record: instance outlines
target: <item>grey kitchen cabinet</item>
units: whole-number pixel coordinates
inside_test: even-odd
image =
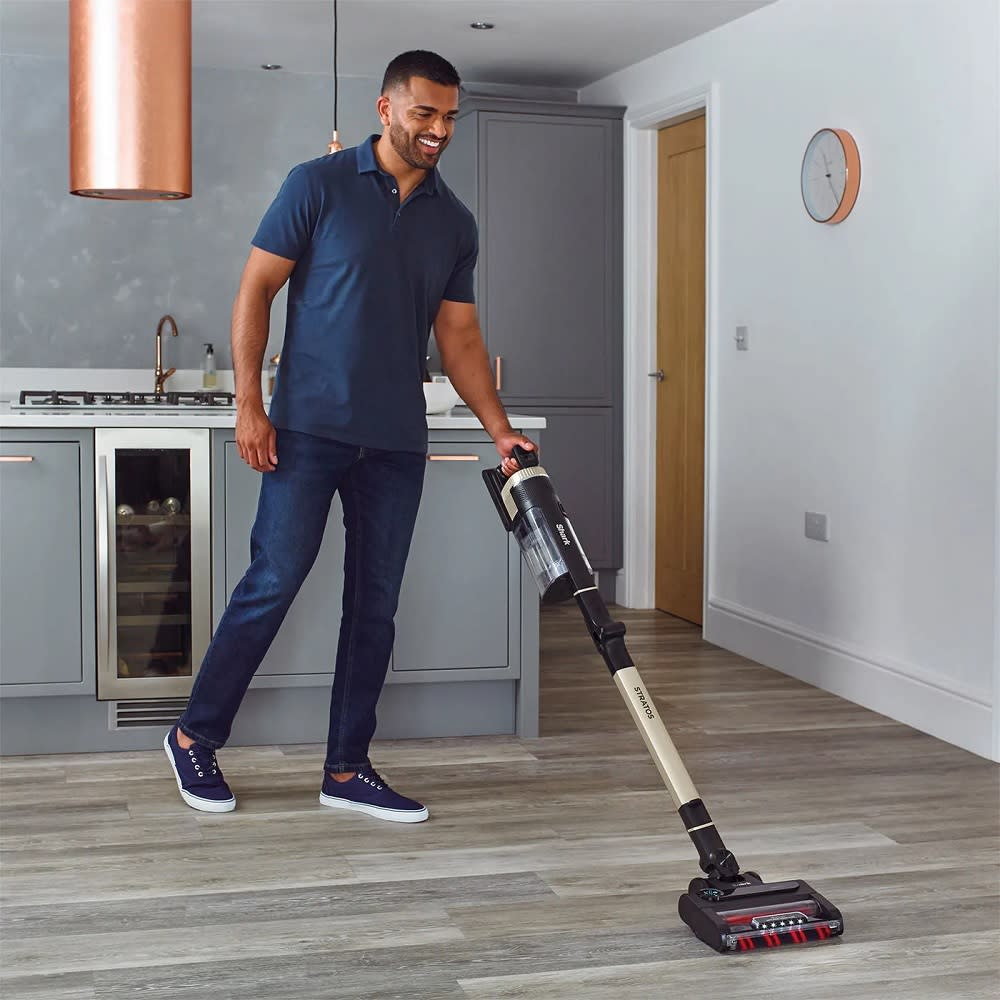
[[[582,496],[587,508],[582,520],[593,523],[595,569],[617,569],[622,559],[621,495],[623,378],[622,259],[622,108],[470,97],[462,102],[455,134],[442,161],[441,175],[475,215],[481,240],[475,287],[480,321],[504,404],[526,414],[553,412],[563,430],[546,446],[557,450],[562,473],[557,485],[567,504]],[[579,440],[598,423],[604,473],[613,479],[595,493],[590,462],[585,455],[571,456],[574,418],[580,416]]]
[[[592,566],[596,568],[614,566],[618,549],[614,525],[621,524],[621,452],[615,443],[620,434],[615,411],[609,407],[524,407],[523,413],[546,418],[545,441],[540,453],[540,463],[549,474]]]
[[[439,427],[431,430],[425,493],[397,620],[397,641],[379,706],[376,739],[515,734],[529,739],[538,735],[539,597],[513,538],[504,531],[480,477],[484,467],[497,461],[493,444],[482,428]],[[183,706],[184,697],[97,700],[97,639],[95,430],[7,427],[0,431],[0,456],[22,460],[0,463],[0,751],[3,755],[156,749]],[[244,699],[234,725],[232,745],[296,744],[317,739],[328,721],[328,694],[340,628],[344,546],[339,501],[335,500],[326,536],[313,568]],[[210,432],[212,623],[217,628],[230,594],[249,564],[249,541],[262,478],[238,459],[233,428],[216,425]]]
[[[256,687],[299,682],[314,683],[316,674],[330,675],[333,671],[339,634],[343,588],[343,561],[344,551],[341,503],[336,496],[330,510],[324,541],[316,560],[291,607],[253,682]],[[214,460],[213,516],[214,532],[213,613],[216,627],[231,594],[250,564],[250,535],[256,513],[262,475],[246,465],[238,455],[233,431],[216,432],[213,444]]]
[[[619,392],[622,318],[622,109],[514,101],[495,98],[472,98],[462,102],[457,129],[440,167],[444,178],[476,216],[481,241],[476,284],[479,317],[494,365],[499,358],[501,395],[506,403],[546,405],[614,405]]]
[[[396,639],[387,680],[389,684],[431,681],[512,680],[521,676],[522,573],[519,549],[502,527],[482,481],[481,471],[498,460],[494,446],[484,432],[454,431],[444,439],[432,432],[423,494],[396,617]],[[344,533],[340,500],[335,496],[320,553],[254,680],[254,687],[325,684],[334,667],[340,625],[343,584]],[[213,442],[214,612],[216,626],[231,594],[250,562],[249,541],[262,477],[239,459],[232,430],[217,431]]]
[[[0,436],[0,675],[3,696],[93,694],[96,674],[95,515],[93,436],[89,430],[33,429],[24,431],[5,429]]]
[[[492,443],[431,441],[422,499],[400,596],[392,672],[412,679],[417,670],[448,672],[466,669],[492,669],[495,676],[516,675],[520,654],[509,621],[518,614],[520,553],[512,547],[485,489],[480,472],[497,464],[498,456]]]

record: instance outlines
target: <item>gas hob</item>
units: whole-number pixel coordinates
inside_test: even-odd
[[[36,391],[25,390],[20,393],[18,401],[10,403],[13,410],[41,409],[50,410],[66,410],[78,408],[89,410],[159,409],[168,410],[211,409],[217,411],[235,409],[235,398],[233,393],[215,390],[151,392]]]

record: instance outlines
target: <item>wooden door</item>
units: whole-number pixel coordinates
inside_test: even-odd
[[[698,624],[702,624],[704,553],[705,261],[705,117],[700,117],[660,130],[658,141],[658,188],[657,367],[664,375],[657,385],[656,424],[656,545],[655,598],[656,608]]]

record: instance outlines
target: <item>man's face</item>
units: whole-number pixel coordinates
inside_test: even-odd
[[[459,91],[457,87],[441,85],[420,77],[411,77],[407,86],[395,88],[379,99],[379,109],[384,124],[388,124],[388,133],[393,149],[412,168],[428,170],[436,166],[453,133],[458,106]]]

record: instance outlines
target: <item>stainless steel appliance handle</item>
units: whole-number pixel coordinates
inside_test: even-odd
[[[34,456],[0,456],[0,462],[9,463],[29,463],[34,461]]]
[[[107,457],[101,454],[98,465],[97,542],[97,621],[98,643],[98,670],[100,675],[111,669],[110,628],[110,516]]]

